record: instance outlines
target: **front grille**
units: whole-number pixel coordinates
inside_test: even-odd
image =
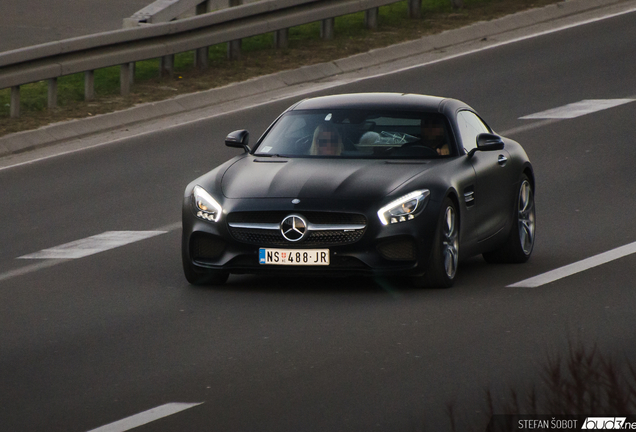
[[[230,227],[230,232],[234,238],[239,241],[252,244],[271,245],[276,245],[289,244],[289,242],[284,239],[280,231],[255,229],[235,228]]]
[[[392,260],[415,260],[416,248],[413,239],[402,239],[395,241],[381,244],[377,248],[380,253],[385,259]]]
[[[238,241],[261,246],[285,246],[289,247],[324,246],[324,247],[349,244],[357,242],[364,234],[366,228],[356,229],[348,229],[344,227],[354,225],[366,227],[366,217],[361,214],[325,212],[289,212],[274,211],[264,212],[237,212],[231,213],[227,216],[228,228],[232,236]],[[279,227],[282,220],[291,214],[295,214],[304,217],[310,225],[328,225],[334,229],[309,230],[304,239],[297,242],[291,242],[284,238],[279,228],[266,229],[253,227],[232,227],[231,224],[269,224]],[[338,225],[343,225],[341,230]]]
[[[194,233],[190,240],[190,255],[192,260],[197,261],[209,261],[218,259],[223,253],[227,243],[222,239],[218,237],[204,234],[202,233]]]
[[[358,241],[364,233],[364,230],[348,231],[337,230],[329,231],[317,231],[309,232],[305,239],[298,242],[291,242],[285,239],[279,230],[271,230],[240,228],[235,228],[229,227],[230,231],[233,237],[239,241],[262,246],[292,246],[296,247],[309,246],[328,246],[349,244]]]
[[[362,236],[365,230],[347,231],[336,230],[332,231],[320,231],[310,232],[304,244],[314,244],[318,245],[335,244],[347,244],[357,242]]]
[[[297,214],[306,218],[310,223],[319,224],[361,224],[366,225],[366,218],[363,214],[330,212],[319,212],[313,211],[309,212],[299,211],[256,211],[254,212],[235,212],[228,214],[227,219],[228,223],[280,223],[283,219],[291,214]]]

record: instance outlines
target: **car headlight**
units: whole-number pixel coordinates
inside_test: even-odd
[[[412,192],[396,200],[381,208],[377,214],[382,224],[385,225],[402,222],[414,219],[426,206],[430,192],[429,190],[425,189]]]
[[[197,185],[193,190],[193,198],[197,217],[210,221],[216,222],[220,219],[222,208],[214,198],[203,188]]]

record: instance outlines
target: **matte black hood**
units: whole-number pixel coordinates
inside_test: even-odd
[[[234,199],[241,198],[278,198],[355,199],[381,199],[409,179],[427,169],[428,161],[409,162],[372,160],[297,158],[261,158],[249,156],[238,161],[228,168],[222,178],[222,190],[225,197]]]

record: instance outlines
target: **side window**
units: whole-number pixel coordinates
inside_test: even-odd
[[[467,152],[476,147],[476,137],[482,133],[489,133],[490,131],[488,127],[482,122],[480,118],[470,111],[460,111],[457,116],[457,122],[463,145]]]

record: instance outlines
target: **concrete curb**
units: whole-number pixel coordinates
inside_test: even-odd
[[[604,10],[619,5],[630,5],[636,7],[636,0],[568,0],[550,6],[521,12],[492,21],[476,23],[463,28],[452,30],[391,46],[324,63],[307,66],[256,78],[222,87],[196,93],[182,95],[163,101],[144,104],[121,111],[53,124],[30,131],[25,131],[0,137],[0,157],[19,153],[105,132],[111,130],[180,114],[304,83],[315,82],[346,73],[358,71],[446,48],[499,35],[504,33],[554,21],[596,10]]]

